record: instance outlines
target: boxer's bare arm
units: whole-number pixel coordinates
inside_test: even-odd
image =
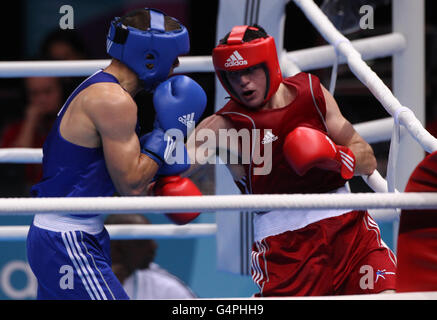
[[[355,175],[371,175],[376,168],[377,164],[372,148],[355,130],[350,122],[342,115],[336,102],[327,89],[322,86],[323,91],[326,103],[326,122],[329,136],[336,144],[346,146],[352,151],[356,159]]]
[[[216,157],[219,149],[226,149],[229,153],[228,145],[221,145],[219,137],[219,130],[223,129],[228,130],[233,128],[231,122],[223,116],[214,114],[202,120],[188,138],[186,145],[189,156],[192,162],[190,169],[183,173],[182,176],[188,177],[196,172],[201,166],[199,162],[203,163],[210,157]],[[228,164],[228,168],[233,176],[239,180],[241,175],[245,171],[241,165],[232,165]],[[207,134],[209,130],[210,135]]]
[[[104,156],[109,173],[118,192],[123,195],[145,195],[150,181],[156,173],[158,166],[153,160],[140,152],[140,146],[138,137],[135,131],[137,120],[137,107],[133,99],[118,85],[107,83],[85,89],[70,106],[61,124],[61,132],[65,138],[71,142],[88,147],[94,147],[103,146]]]
[[[209,157],[215,157],[216,153],[216,148],[218,144],[218,130],[227,126],[226,119],[220,116],[213,114],[200,122],[190,134],[187,139],[186,147],[191,163],[190,169],[181,174],[186,177],[190,176],[200,169],[202,163],[207,161]],[[208,131],[212,134],[209,136],[204,136],[202,140],[200,136]]]

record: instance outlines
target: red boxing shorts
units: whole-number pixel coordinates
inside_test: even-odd
[[[287,231],[277,235],[272,235],[254,243],[252,255],[252,276],[260,291],[254,295],[258,297],[277,296],[311,296],[377,293],[395,288],[396,257],[390,249],[383,243],[378,226],[366,211],[353,211],[339,216],[324,219],[293,231]]]
[[[397,252],[399,264],[398,265],[398,276],[396,286],[397,292],[437,291],[437,209],[432,210],[403,210],[401,214],[399,232]],[[411,175],[406,187],[405,192],[437,192],[437,151],[426,157],[416,168]]]

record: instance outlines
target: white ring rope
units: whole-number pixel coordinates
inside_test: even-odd
[[[354,125],[355,130],[369,143],[374,143],[386,141],[390,141],[394,122],[393,117],[364,122]],[[41,148],[0,148],[0,163],[19,163],[23,164],[38,163],[42,162],[43,153]]]
[[[331,209],[343,209],[354,210],[399,208],[410,209],[432,209],[437,208],[437,198],[436,193],[353,193],[351,194],[283,194],[239,195],[213,195],[180,197],[176,196],[134,197],[111,197],[43,198],[0,198],[0,215],[27,215],[56,213],[61,214],[78,214],[91,215],[95,214],[138,213],[193,212],[205,212],[245,210],[265,211],[285,209],[289,210],[306,209],[316,210]]]
[[[0,215],[33,215],[37,213],[87,214],[106,213],[144,213],[210,211],[244,210],[301,209],[323,210],[340,208],[369,210],[372,216],[381,220],[393,221],[399,213],[399,209],[437,209],[437,193],[400,193],[394,189],[393,161],[389,161],[388,172],[388,182],[376,171],[370,176],[362,178],[377,193],[285,195],[220,195],[196,197],[164,197],[32,198],[0,198]],[[294,0],[311,22],[331,45],[281,54],[281,66],[284,71],[292,73],[296,70],[303,71],[333,66],[329,91],[334,94],[338,64],[347,62],[351,70],[363,84],[367,86],[393,118],[377,120],[356,125],[356,129],[364,139],[370,143],[391,140],[390,155],[393,160],[397,158],[398,141],[402,124],[423,148],[430,153],[437,150],[437,139],[424,129],[421,123],[408,108],[402,106],[380,79],[362,60],[388,56],[405,48],[406,42],[404,36],[396,33],[351,42],[338,31],[312,0]],[[0,62],[0,78],[36,76],[88,76],[98,69],[107,67],[110,60],[82,60],[80,61],[46,61]],[[113,240],[123,239],[184,238],[216,235],[217,224],[192,224],[181,226],[165,224],[163,225],[109,225],[105,226]],[[11,148],[0,150],[0,163],[42,163],[42,149]],[[213,72],[211,56],[181,57],[181,66],[176,70],[181,73],[198,72]],[[29,226],[0,226],[0,241],[25,240]],[[412,293],[384,295],[383,299],[437,299],[437,292],[420,293]],[[380,295],[354,295],[342,297],[313,297],[301,299],[381,299]],[[286,297],[282,299],[299,299]]]
[[[401,131],[402,127],[399,121],[399,117],[402,112],[405,112],[413,114],[411,110],[405,107],[399,107],[395,112],[393,117],[394,123],[392,131],[392,135],[390,145],[387,169],[387,180],[388,192],[395,192],[396,178],[397,167],[398,157],[400,145],[401,135]]]
[[[394,120],[391,116],[387,118],[380,119],[369,121],[363,122],[353,125],[354,128],[369,144],[381,142],[390,141],[392,133],[393,123],[394,125]]]
[[[217,229],[216,224],[212,224],[200,223],[196,224],[180,225],[166,224],[146,225],[133,224],[119,225],[105,225],[106,228],[112,240],[146,239],[175,238],[179,238],[183,239],[190,238],[195,238],[209,236],[215,236]],[[29,226],[0,226],[0,241],[16,241],[25,240],[29,230]]]
[[[42,148],[2,148],[0,151],[0,163],[18,163],[23,164],[42,163],[43,153]]]
[[[305,208],[312,209],[346,208],[363,209],[383,208],[374,211],[379,217],[393,217],[393,210],[386,210],[390,208],[436,208],[436,202],[430,194],[379,194],[393,189],[376,170],[370,177],[362,177],[377,194],[317,195],[290,195],[222,196],[184,197],[163,197],[130,197],[126,199],[120,198],[79,198],[69,199],[61,198],[39,199],[0,199],[0,214],[32,214],[44,212],[71,213],[126,213],[130,209],[136,213],[177,211],[182,212],[221,210],[234,210],[238,208],[242,210],[299,209]],[[347,62],[352,71],[370,90],[392,116],[396,116],[396,124],[401,123],[428,153],[437,150],[437,140],[425,130],[412,112],[401,112],[408,108],[403,107],[379,78],[362,59],[371,59],[389,56],[406,48],[406,41],[402,34],[394,33],[350,42],[347,38],[340,34],[312,0],[294,0],[330,45],[284,53],[281,58],[282,64],[292,63],[301,70],[316,69]],[[38,61],[0,62],[0,77],[51,76],[87,76],[108,65],[111,60],[82,60],[78,61]],[[393,117],[356,125],[358,131],[369,143],[390,140],[390,127],[393,127]],[[42,149],[11,148],[0,150],[0,162],[27,163],[42,163]],[[181,57],[181,66],[176,70],[181,73],[198,72],[214,72],[211,56]]]
[[[369,39],[358,40],[351,43],[343,36],[336,38],[334,42],[335,46],[325,46],[298,51],[292,52],[286,54],[290,59],[296,62],[305,58],[311,57],[311,64],[320,59],[321,56],[328,56],[328,59],[333,59],[330,63],[337,60],[337,54],[342,44],[354,45],[365,54],[375,57],[380,56],[388,55],[398,51],[405,47],[405,40],[403,36],[399,34],[389,34],[391,35],[380,36]],[[109,60],[91,60],[87,61],[70,61],[16,62],[0,62],[0,70],[4,77],[36,75],[50,75],[54,76],[71,75],[88,75],[97,69],[105,67],[109,62]],[[0,162],[36,163],[40,163],[42,158],[42,151],[37,149],[5,149],[0,151]],[[371,141],[375,142],[379,139],[389,140],[387,132],[390,125],[390,119],[382,119],[383,123],[379,120],[359,125],[358,131],[363,131],[368,136],[363,136],[366,141]],[[177,71],[184,72],[192,72],[201,71],[212,72],[213,69],[210,56],[181,57],[181,66]],[[408,129],[415,131],[419,135],[424,135],[421,124],[417,125],[418,120],[412,115],[412,123],[407,125]],[[382,180],[376,185],[384,185],[383,179],[378,173],[375,179],[368,179],[364,177],[366,182],[371,181]],[[372,189],[377,192],[385,192],[386,188],[382,189],[369,184]],[[338,55],[339,62],[343,60],[343,55]],[[313,54],[307,54],[308,50],[312,50]],[[378,131],[372,130],[376,127],[380,128]],[[385,134],[381,135],[381,129]],[[384,42],[384,46],[380,45]],[[317,55],[317,59],[313,58]],[[384,125],[382,129],[381,124]]]
[[[88,76],[97,70],[104,68],[109,65],[110,59],[97,59],[95,60],[43,61],[4,61],[0,62],[0,78],[28,77],[29,76],[54,76],[58,77],[69,76]],[[402,34],[396,33],[352,41],[352,45],[361,53],[364,59],[372,59],[390,56],[404,49],[406,45],[406,41]],[[283,56],[292,61],[298,66],[300,70],[307,71],[313,69],[317,69],[332,66],[336,58],[333,47],[326,45],[312,48],[286,52]],[[175,70],[180,73],[201,72],[214,72],[211,56],[185,56],[179,58],[180,62],[180,66]],[[345,59],[340,55],[338,63],[345,63]]]
[[[159,239],[176,238],[183,239],[215,236],[217,232],[217,225],[214,223],[199,223],[195,224],[180,225],[167,224],[145,225],[134,225],[130,224],[124,225],[105,225],[105,226],[112,240],[146,239]],[[0,226],[0,241],[22,241],[26,239],[30,226]],[[382,222],[386,221],[390,222],[395,218],[393,210],[380,209],[376,209],[369,212],[374,219]]]
[[[313,0],[293,0],[303,12],[311,23],[330,44],[338,44],[337,51],[343,55],[347,60],[350,69],[355,75],[372,93],[384,107],[389,114],[394,116],[397,110],[403,107],[397,99],[382,81],[362,59],[360,54],[352,45],[347,38],[342,35],[334,26]],[[423,149],[430,153],[437,150],[437,139],[428,132],[424,128],[418,119],[414,116],[412,112],[403,112],[399,114],[399,122],[406,127],[411,136],[423,147]]]
[[[371,187],[373,191],[381,193],[389,192],[389,188],[388,183],[380,174],[376,169],[370,176],[366,176],[366,175],[361,176],[366,183],[367,183],[369,187]],[[398,192],[395,188],[394,192]]]
[[[103,69],[108,66],[111,60],[109,59],[92,59],[88,60],[66,60],[54,61],[6,61],[0,62],[0,78],[28,77],[29,76],[45,76],[60,77],[71,76],[75,77],[84,76],[88,76],[94,73],[99,69]],[[214,72],[211,56],[185,56],[179,58],[181,65],[175,70],[180,73],[193,72]]]

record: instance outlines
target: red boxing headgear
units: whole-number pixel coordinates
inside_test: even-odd
[[[265,68],[267,80],[267,86],[263,104],[276,92],[282,80],[282,76],[279,64],[274,38],[270,36],[263,38],[258,38],[247,42],[243,42],[243,38],[248,28],[256,28],[246,25],[233,27],[226,44],[221,44],[214,48],[212,54],[213,64],[217,75],[222,85],[232,98],[241,103],[239,97],[233,92],[232,88],[225,75],[226,71],[235,71],[244,69],[258,65],[262,65]]]

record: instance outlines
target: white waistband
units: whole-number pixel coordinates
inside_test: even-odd
[[[91,234],[95,235],[103,231],[104,223],[104,219],[103,215],[93,217],[85,218],[64,215],[58,214],[36,214],[34,218],[33,223],[36,227],[56,232],[63,232],[80,230]]]
[[[261,214],[255,214],[253,222],[254,226],[254,240],[259,241],[267,237],[289,231],[300,229],[310,224],[324,219],[341,215],[348,212],[353,211],[353,209],[330,209],[328,210],[276,210]],[[330,193],[350,193],[346,187],[342,187]]]

